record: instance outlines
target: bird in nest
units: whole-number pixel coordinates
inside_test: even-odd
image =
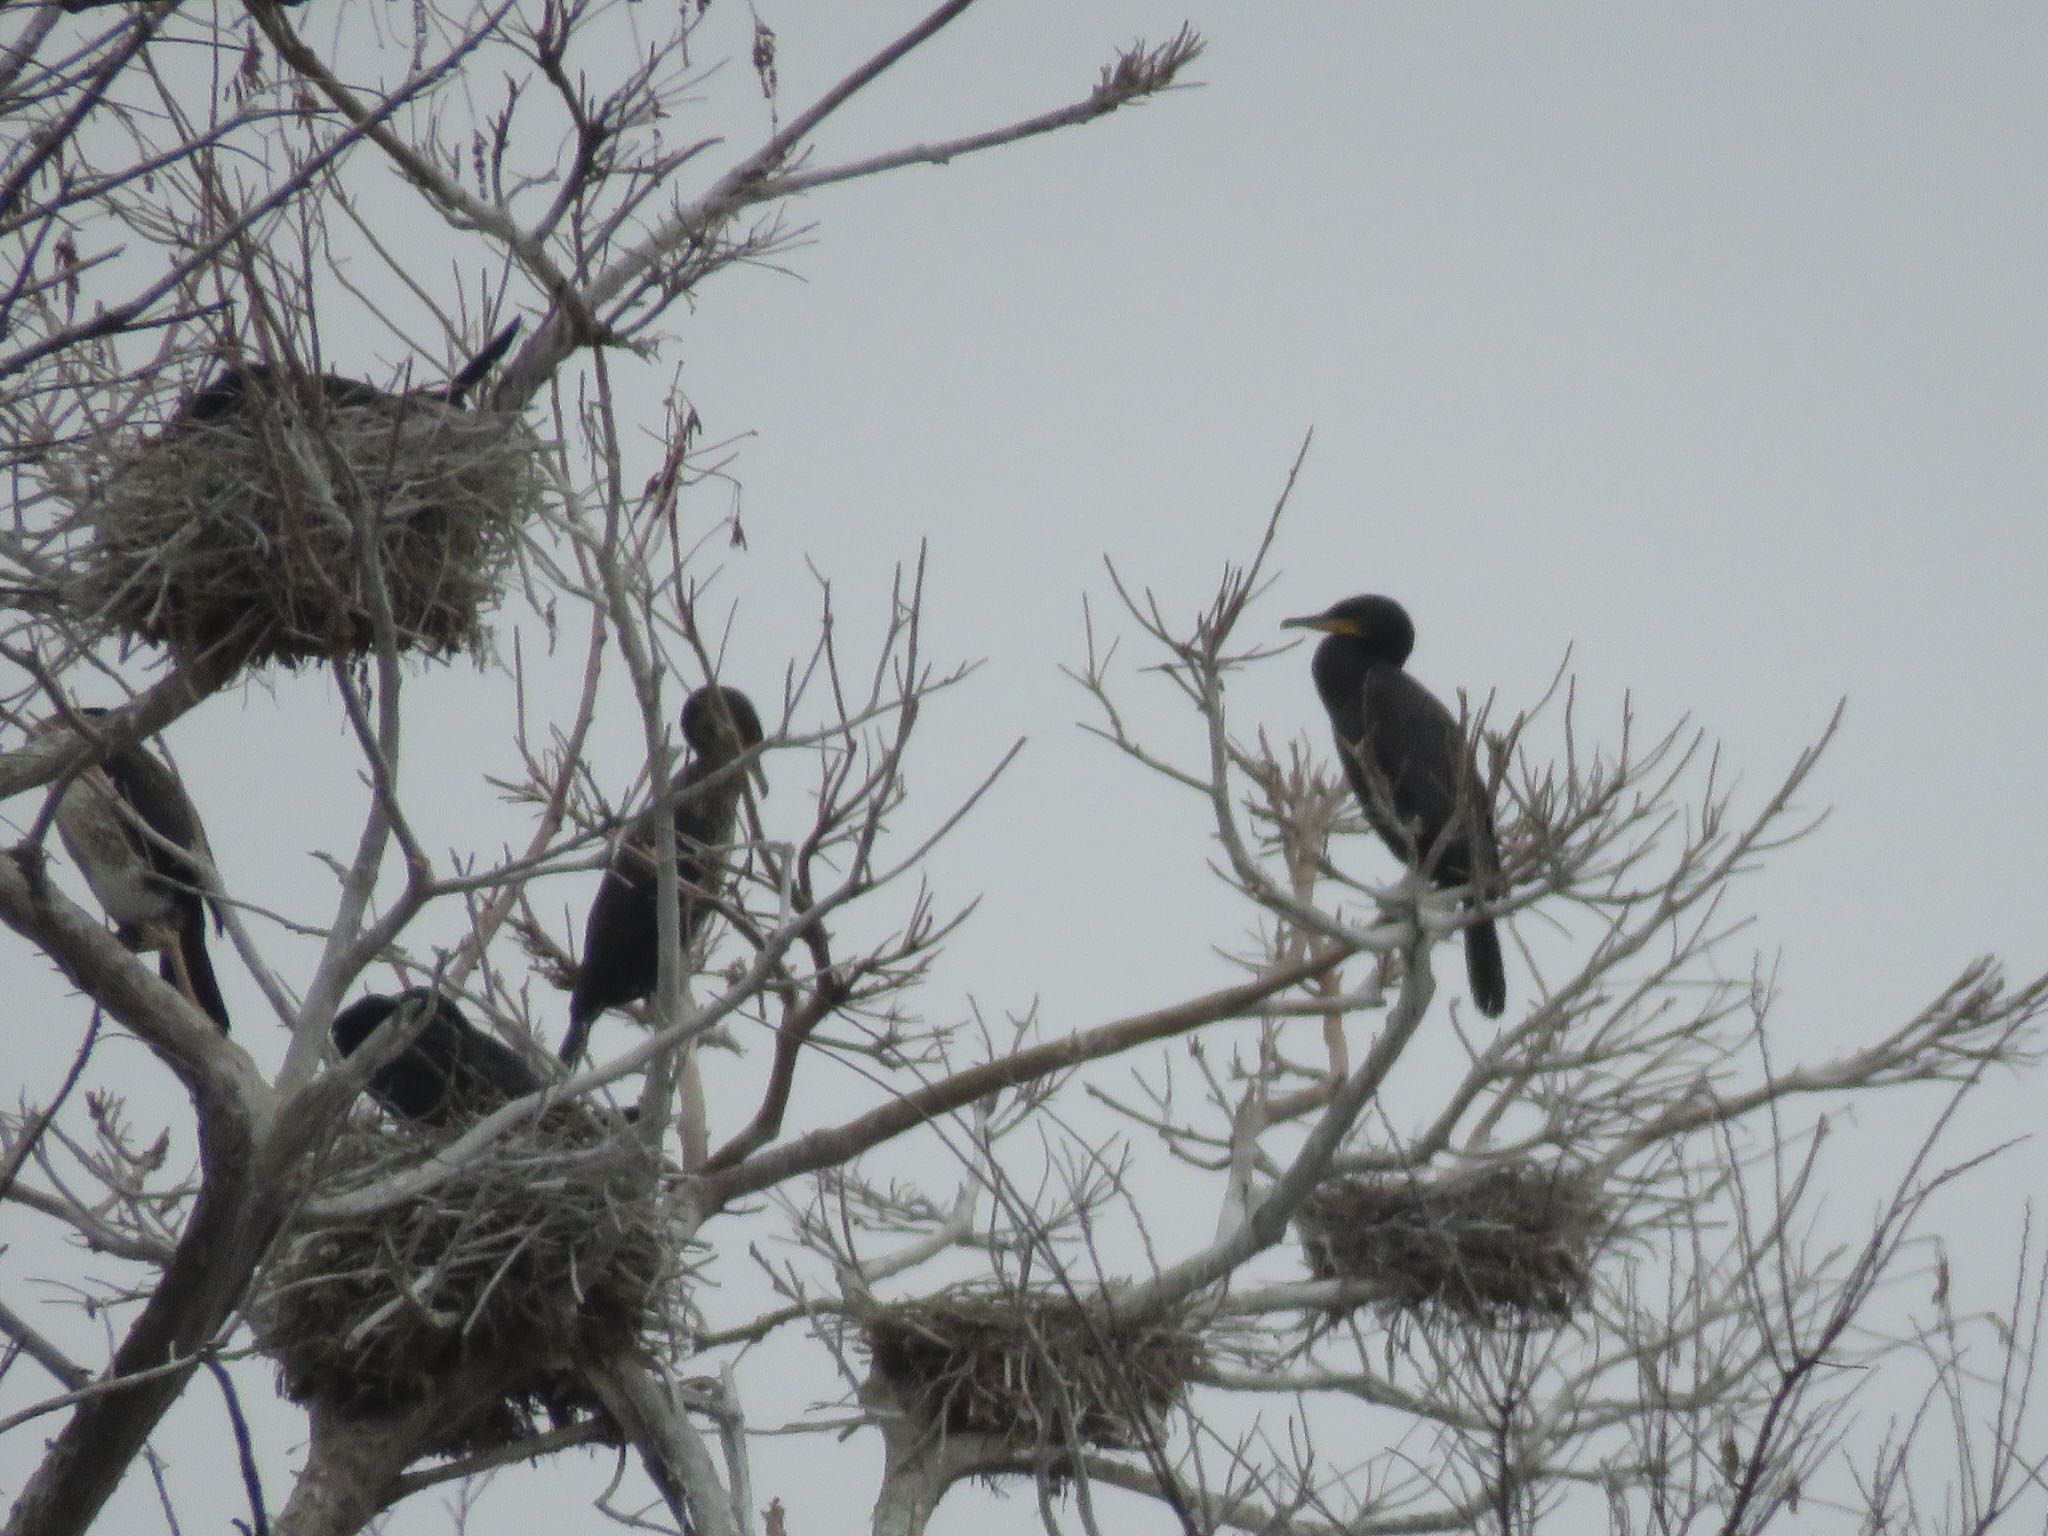
[[[1489,793],[1456,717],[1403,667],[1415,646],[1415,626],[1399,603],[1385,596],[1363,595],[1343,600],[1320,614],[1288,619],[1283,625],[1323,633],[1311,663],[1314,683],[1331,721],[1341,763],[1368,822],[1394,855],[1440,888],[1462,888],[1467,902],[1493,900],[1501,894],[1500,858]],[[1472,999],[1483,1015],[1497,1018],[1506,1007],[1506,984],[1500,938],[1492,917],[1469,918],[1462,931]]]
[[[125,945],[138,953],[158,952],[159,974],[227,1032],[229,1017],[206,947],[207,910],[220,911],[209,884],[211,860],[198,817],[181,781],[167,763],[137,744],[118,748],[81,770],[65,788],[55,815],[59,836]],[[105,716],[105,709],[90,706],[78,712],[89,718]]]
[[[515,1050],[471,1023],[451,998],[427,988],[413,988],[395,996],[370,993],[336,1014],[330,1035],[344,1057],[353,1055],[378,1027],[399,1010],[431,1009],[416,1035],[396,1057],[376,1070],[367,1081],[367,1092],[391,1117],[415,1125],[439,1127],[471,1121],[545,1086],[540,1072]]]
[[[316,399],[324,407],[386,407],[416,398],[458,407],[505,354],[521,329],[517,318],[502,329],[449,381],[396,394],[363,381],[327,373],[303,373],[294,368],[270,363],[229,361],[213,379],[190,396],[179,415],[180,422],[212,426],[234,419],[248,409],[252,396],[273,398],[295,392],[301,401]]]
[[[749,698],[734,688],[708,685],[691,693],[681,714],[681,731],[693,756],[668,787],[675,835],[679,952],[685,955],[729,883],[728,848],[735,838],[744,777],[730,766],[765,738],[760,719]],[[581,962],[571,994],[569,1027],[559,1058],[572,1068],[582,1059],[594,1019],[607,1010],[647,999],[656,989],[660,947],[656,837],[660,804],[636,817],[614,849],[586,922]],[[765,795],[765,778],[757,761],[751,773]]]

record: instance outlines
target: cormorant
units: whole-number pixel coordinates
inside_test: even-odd
[[[736,689],[708,685],[690,694],[681,716],[682,734],[695,755],[670,785],[676,843],[679,940],[684,954],[726,882],[725,846],[733,841],[742,789],[741,776],[723,772],[737,757],[763,740],[762,726],[752,703]],[[658,807],[640,814],[614,851],[586,921],[582,960],[571,997],[569,1030],[560,1051],[560,1060],[573,1067],[584,1054],[591,1024],[604,1010],[650,997],[656,988],[659,946],[655,852]],[[765,780],[757,763],[753,772],[765,793]]]
[[[460,407],[466,395],[506,353],[519,331],[521,322],[515,318],[444,385],[423,387],[399,395],[359,380],[326,373],[308,376],[325,405],[374,407],[409,398],[423,398]],[[218,423],[240,412],[251,390],[273,394],[294,379],[293,371],[265,363],[231,363],[186,402],[179,419],[202,424]]]
[[[1394,855],[1442,887],[1467,887],[1481,900],[1498,892],[1499,854],[1489,795],[1456,719],[1440,701],[1402,669],[1416,638],[1412,622],[1399,604],[1384,596],[1366,595],[1345,599],[1321,614],[1285,620],[1284,625],[1323,632],[1311,665],[1315,686],[1331,720],[1343,767],[1368,821]],[[1464,945],[1473,1001],[1484,1015],[1498,1017],[1506,1006],[1505,974],[1498,934],[1491,918],[1478,918],[1464,927]]]
[[[337,1014],[331,1026],[331,1035],[343,1056],[352,1055],[379,1025],[399,1009],[432,1000],[432,1013],[408,1047],[370,1077],[366,1088],[373,1099],[394,1118],[414,1124],[435,1127],[477,1119],[502,1105],[544,1087],[540,1073],[513,1049],[470,1023],[450,997],[419,987],[395,996],[368,994]]]
[[[198,818],[179,778],[161,759],[137,745],[123,747],[80,772],[67,786],[55,812],[59,836],[126,945],[137,952],[159,951],[159,973],[227,1032],[230,1018],[206,949],[206,910],[214,903],[206,888],[208,852]],[[91,718],[105,715],[103,708],[85,707],[78,712]]]
[[[241,413],[252,391],[270,397],[288,386],[291,373],[266,363],[230,364],[186,401],[179,418],[183,422],[212,424],[225,421]],[[368,383],[331,374],[311,375],[322,401],[329,406],[378,406],[399,398]]]

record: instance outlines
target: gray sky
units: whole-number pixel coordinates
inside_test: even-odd
[[[808,199],[815,240],[769,271],[716,278],[644,381],[653,398],[676,366],[713,439],[747,432],[736,467],[750,548],[725,554],[716,594],[735,606],[727,679],[766,698],[808,643],[815,600],[805,565],[827,572],[855,634],[928,538],[931,654],[988,664],[924,718],[903,831],[923,830],[1021,734],[1029,750],[932,868],[942,903],[983,902],[925,997],[929,1016],[1042,1007],[1045,1028],[1064,1031],[1220,983],[1249,918],[1211,877],[1203,813],[1077,730],[1084,595],[1110,633],[1137,638],[1113,607],[1101,557],[1184,616],[1250,553],[1305,432],[1316,433],[1254,620],[1267,627],[1358,590],[1399,596],[1421,632],[1412,670],[1441,695],[1496,690],[1502,713],[1535,700],[1569,651],[1592,733],[1610,737],[1625,692],[1649,727],[1689,713],[1760,792],[1847,697],[1847,721],[1808,798],[1829,822],[1746,887],[1759,921],[1745,940],[1779,971],[1781,1053],[1841,1051],[1919,1006],[1972,955],[1995,951],[2021,976],[2048,966],[2039,880],[2048,811],[2031,780],[2048,734],[2040,671],[2048,466],[2048,12],[2023,5],[1577,6],[988,4],[889,78],[824,141],[828,158],[974,129],[1078,95],[1116,44],[1192,22],[1210,41],[1191,89],[1089,129]],[[214,701],[171,735],[228,877],[314,901],[318,870],[275,858],[295,785],[347,785],[332,694],[316,675]],[[765,5],[791,110],[916,16],[918,7]],[[1944,1235],[1998,1270],[2044,1158],[2029,1145],[1960,1204]],[[1246,675],[1231,695],[1236,728],[1325,739],[1303,652]],[[788,1503],[796,1536],[846,1529],[845,1500],[872,1496],[873,1436],[847,1448],[848,1482],[801,1489],[795,1461],[764,1451],[758,1490]],[[446,705],[449,761],[505,715],[506,688],[459,665],[421,683]],[[742,60],[707,87],[707,122],[743,149],[768,127]],[[2001,1084],[1958,1151],[2032,1131],[2026,1089]],[[512,835],[467,775],[449,783],[450,842]],[[69,1027],[26,1042],[21,1080],[39,1092],[60,1073]],[[550,1478],[519,1474],[485,1497],[496,1519],[522,1517]],[[135,1477],[106,1528],[155,1529],[147,1480]],[[1193,721],[1154,685],[1146,725],[1186,744]],[[22,992],[56,1000],[61,987],[16,945]],[[219,1449],[218,1407],[209,1398],[177,1424]],[[254,992],[237,971],[226,980],[267,1063]],[[934,1529],[967,1530],[984,1496],[962,1493]],[[621,714],[614,789],[631,773],[636,728]],[[19,1486],[21,1445],[0,1446],[0,1488]],[[1033,1523],[1028,1495],[996,1507],[1020,1530]],[[1361,838],[1338,862],[1385,871]],[[430,1502],[391,1528],[440,1528]],[[587,889],[558,896],[579,923]]]

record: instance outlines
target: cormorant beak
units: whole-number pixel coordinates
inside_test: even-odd
[[[1326,614],[1289,618],[1282,621],[1281,627],[1307,629],[1330,634],[1356,634],[1356,629],[1350,620]]]
[[[762,761],[758,757],[749,767],[748,772],[754,784],[759,797],[764,798],[769,794],[769,787]]]

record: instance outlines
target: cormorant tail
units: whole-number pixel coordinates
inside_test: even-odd
[[[163,979],[183,992],[227,1033],[230,1029],[228,1011],[206,948],[206,910],[201,902],[182,903],[176,944],[162,951],[159,961],[159,974]]]
[[[1506,985],[1503,957],[1498,935],[1493,919],[1482,919],[1464,929],[1464,942],[1469,982],[1474,1003],[1483,1015],[1496,1019],[1504,1012],[1506,1004]]]
[[[515,318],[487,343],[438,393],[451,405],[458,406],[465,403],[464,397],[508,351],[521,329],[521,319]]]
[[[585,1052],[593,1017],[581,1013],[572,997],[571,1018],[569,1028],[558,1053],[559,1058],[563,1064],[573,1070],[579,1063]]]

